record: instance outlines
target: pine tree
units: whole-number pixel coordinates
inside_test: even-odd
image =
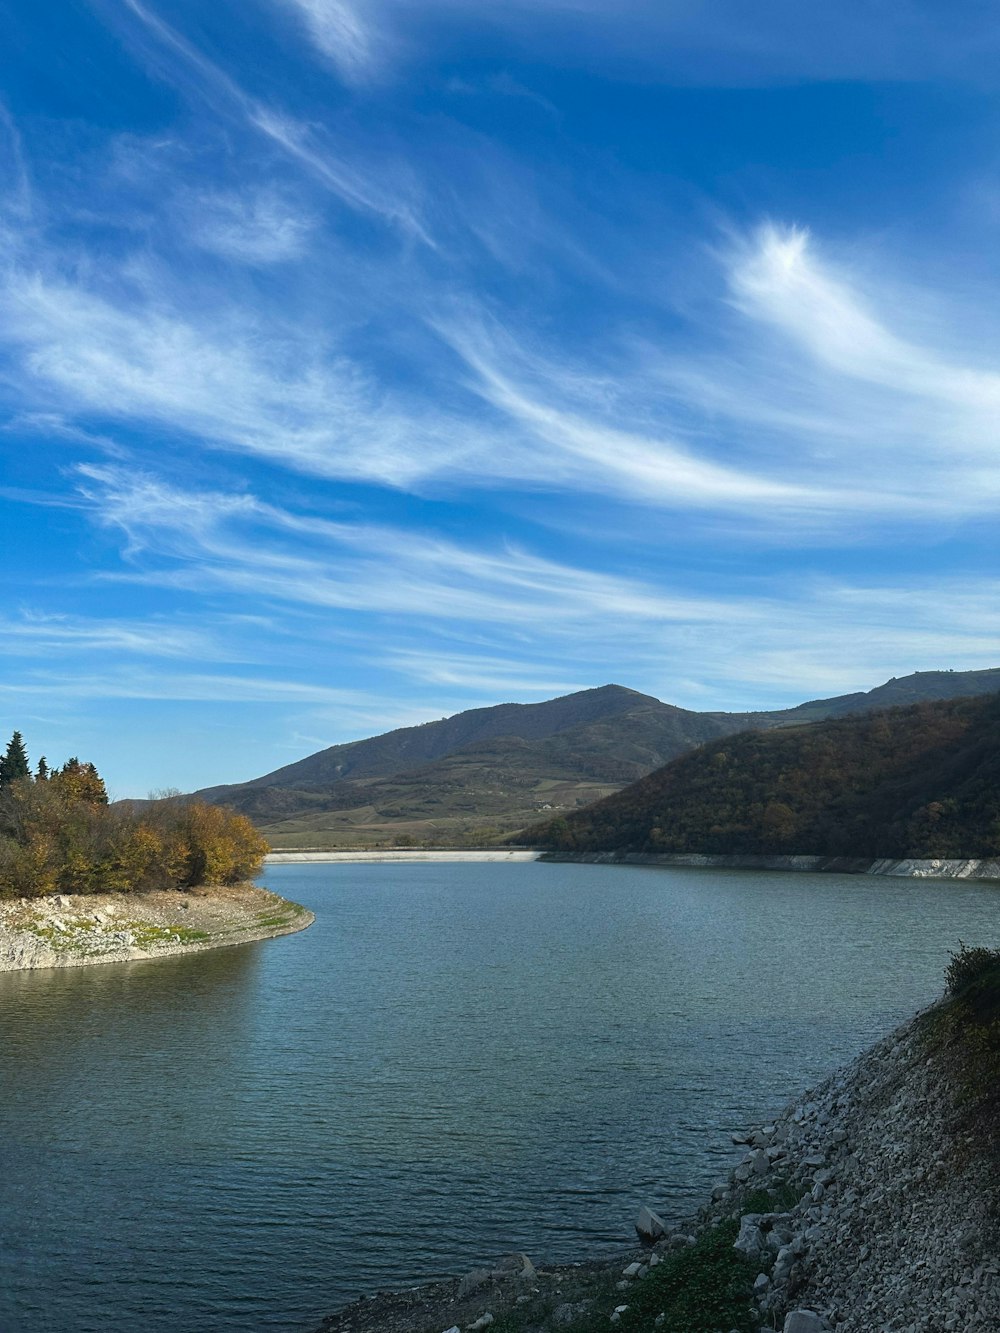
[[[46,782],[49,778],[49,770],[45,756],[42,756],[39,760],[36,771],[35,778],[36,782]]]
[[[22,737],[20,732],[15,731],[4,754],[0,759],[0,789],[7,787],[12,783],[30,777],[31,773]]]

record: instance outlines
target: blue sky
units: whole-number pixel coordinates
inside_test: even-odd
[[[22,730],[33,759],[92,758],[117,796],[245,779],[335,742],[506,700],[533,701],[612,680],[694,709],[773,707],[871,686],[916,669],[1000,666],[997,637],[1000,374],[1000,30],[983,4],[512,0],[490,6],[458,0],[10,0],[0,96],[1,731]]]

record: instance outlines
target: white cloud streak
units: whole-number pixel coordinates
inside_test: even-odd
[[[138,581],[196,591],[219,589],[258,608],[268,601],[321,611],[349,611],[368,617],[392,617],[378,661],[419,682],[479,691],[573,685],[545,664],[571,657],[581,674],[606,676],[610,660],[620,681],[678,703],[673,679],[688,677],[696,660],[701,688],[748,709],[799,694],[807,680],[814,695],[864,688],[891,675],[948,664],[967,669],[997,665],[995,627],[1000,590],[997,580],[942,578],[917,587],[909,583],[856,585],[813,577],[784,580],[781,595],[741,584],[729,594],[703,598],[676,593],[650,583],[567,566],[517,549],[481,550],[430,535],[305,518],[246,497],[187,495],[151,478],[140,481],[109,469],[89,468],[86,494],[100,519],[126,531]],[[441,651],[406,643],[411,628],[442,643]],[[291,551],[282,542],[291,534],[298,540]],[[945,624],[940,606],[952,608]]]
[[[861,382],[915,403],[930,403],[965,428],[965,441],[995,448],[995,431],[986,422],[995,422],[1000,408],[1000,373],[955,365],[946,356],[906,340],[887,326],[853,284],[850,275],[842,275],[815,255],[806,230],[766,226],[758,232],[752,244],[734,257],[729,274],[737,306],[752,319],[769,325],[803,350],[819,367],[840,377]]]
[[[318,222],[304,208],[292,206],[272,189],[258,188],[241,193],[199,192],[190,199],[185,210],[188,232],[195,244],[223,258],[251,265],[267,265],[302,259]]]
[[[604,616],[615,622],[716,619],[724,609],[722,604],[669,595],[636,581],[567,566],[520,549],[477,550],[434,535],[374,525],[340,523],[297,516],[246,496],[184,492],[156,480],[111,467],[82,466],[83,492],[102,521],[124,530],[132,556],[145,552],[175,562],[168,568],[147,569],[139,578],[175,587],[223,588],[231,592],[311,606],[413,617],[422,622],[433,620],[501,623],[524,630],[533,624],[545,624],[551,632]]]
[[[259,319],[235,308],[215,315],[176,313],[167,301],[138,290],[114,300],[69,281],[18,265],[8,272],[0,337],[20,352],[28,374],[61,393],[66,413],[97,413],[125,422],[155,425],[319,476],[369,479],[397,487],[447,466],[465,448],[446,439],[440,421],[419,422],[382,400],[378,388],[347,358],[317,349],[314,339],[302,331],[259,327]]]
[[[667,435],[656,438],[622,430],[605,421],[557,406],[551,381],[534,393],[515,381],[515,365],[503,370],[498,345],[469,325],[440,325],[440,329],[476,376],[478,388],[487,401],[552,449],[546,463],[554,474],[569,472],[579,489],[610,490],[628,498],[649,503],[722,507],[767,504],[788,508],[836,507],[837,497],[812,488],[752,474],[697,457],[693,451]],[[594,488],[598,476],[602,484]],[[535,357],[536,374],[540,364]]]
[[[39,671],[15,683],[0,683],[0,694],[86,699],[120,699],[323,706],[373,707],[382,701],[369,692],[324,687],[318,683],[222,674],[151,672],[130,670],[126,672],[104,671],[88,674]]]
[[[993,81],[997,37],[980,6],[958,0],[945,17],[933,4],[914,0],[883,7],[856,0],[821,9],[787,0],[763,0],[750,11],[737,0],[698,0],[683,4],[665,4],[660,0],[512,0],[487,8],[471,0],[320,0],[278,0],[284,9],[294,4],[322,58],[334,61],[344,78],[355,80],[385,71],[388,45],[419,50],[421,29],[429,50],[441,29],[489,35],[495,46],[497,31],[513,39],[516,49],[527,47],[537,59],[556,50],[562,62],[580,65],[627,61],[632,69],[651,71],[682,85],[751,86],[807,79],[903,79],[956,76]]]
[[[49,613],[25,612],[20,618],[0,617],[0,655],[33,656],[43,653],[61,652],[88,653],[126,653],[134,656],[204,658],[218,654],[218,647],[199,629],[187,629],[172,622],[95,619]]]
[[[636,348],[610,340],[602,363],[523,345],[469,302],[432,325],[466,367],[466,385],[455,386],[453,361],[428,332],[420,355],[439,357],[420,390],[390,389],[338,347],[347,330],[273,319],[230,299],[207,304],[182,288],[166,289],[156,272],[134,264],[96,284],[44,249],[29,266],[30,239],[9,239],[1,283],[0,341],[16,356],[21,373],[10,376],[8,396],[22,415],[58,409],[59,433],[74,430],[73,416],[99,416],[129,427],[155,428],[306,474],[411,489],[459,485],[476,489],[500,481],[535,490],[587,493],[666,510],[691,510],[794,536],[934,517],[992,512],[1000,495],[1000,473],[992,466],[1000,375],[907,337],[879,312],[890,305],[889,292],[859,290],[858,277],[825,261],[804,232],[770,226],[725,253],[729,320],[699,356],[669,346]],[[281,210],[286,227],[265,234],[260,198],[232,231],[210,209],[205,224],[217,246],[263,262],[276,260],[302,239],[293,217]],[[896,305],[897,321],[906,324],[906,305]]]
[[[400,226],[408,234],[429,244],[433,243],[419,218],[401,171],[384,165],[381,174],[344,157],[315,126],[304,124],[280,109],[248,94],[235,80],[202,53],[140,0],[123,0],[128,9],[163,49],[171,53],[194,78],[201,94],[235,114],[245,124],[264,137],[271,146],[308,171],[311,177],[351,208]]]
[[[382,56],[372,28],[361,17],[355,6],[344,0],[280,0],[284,5],[298,13],[308,33],[318,50],[332,61],[345,79],[351,82],[366,78],[381,61]]]

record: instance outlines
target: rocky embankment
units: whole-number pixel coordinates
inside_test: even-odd
[[[301,930],[313,923],[313,915],[303,907],[250,884],[206,887],[188,891],[51,897],[0,901],[0,971],[53,968],[145,959],[264,939]]]
[[[594,1264],[538,1269],[522,1256],[449,1282],[363,1300],[325,1321],[322,1333],[456,1333],[498,1325],[493,1333],[586,1333],[614,1327],[623,1332],[699,1327],[670,1313],[681,1281],[678,1260],[715,1245],[730,1256],[730,1277],[745,1290],[739,1314],[721,1325],[706,1312],[705,1333],[770,1333],[952,1333],[1000,1330],[1000,1253],[993,1134],[982,1131],[980,1092],[970,1091],[966,1062],[980,1048],[963,1044],[940,1006],[908,1023],[785,1110],[773,1123],[732,1137],[746,1149],[743,1159],[698,1216],[663,1232],[654,1243]]]
[[[837,873],[916,878],[1000,880],[1000,859],[876,859],[798,855],[717,855],[686,853],[655,853],[608,851],[604,852],[543,852],[539,858],[546,861],[592,864],[614,864],[648,866],[770,870]]]
[[[809,1308],[817,1317],[812,1325],[848,1333],[942,1333],[1000,1329],[1000,1234],[995,1213],[996,1184],[993,1148],[970,1118],[971,1096],[954,1045],[934,1035],[934,1018],[916,1018],[749,1138],[748,1151],[732,1180],[716,1191],[716,1209],[744,1199],[756,1183],[778,1182],[778,1197],[801,1193],[801,1201],[789,1208],[742,1214],[736,1246],[761,1269],[754,1283],[762,1313],[783,1316],[790,1308]]]

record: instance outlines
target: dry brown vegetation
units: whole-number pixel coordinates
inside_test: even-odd
[[[245,817],[200,802],[165,801],[140,809],[125,804],[109,807],[105,799],[94,799],[93,785],[27,778],[12,781],[0,789],[0,898],[40,897],[52,894],[116,893],[192,887],[207,883],[227,884],[249,879],[259,871],[268,844]]]

